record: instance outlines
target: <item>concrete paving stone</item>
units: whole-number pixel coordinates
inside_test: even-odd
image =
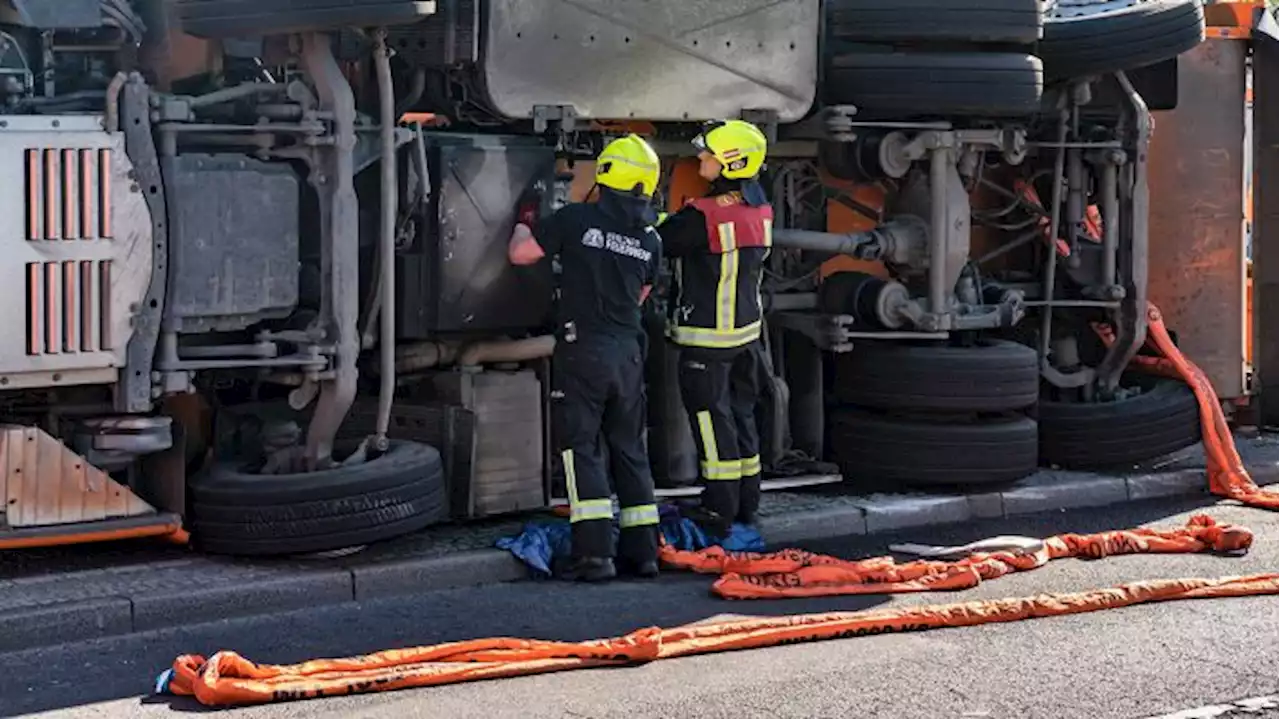
[[[1280,451],[1280,437],[1274,431],[1250,436],[1236,436],[1236,448],[1246,466],[1262,466],[1266,465],[1275,466],[1277,462],[1277,456]],[[1199,466],[1204,466],[1202,461]]]
[[[758,528],[770,546],[790,544],[821,538],[861,535],[867,533],[867,521],[863,508],[853,505],[846,505],[820,509],[761,517],[758,523]]]
[[[539,520],[539,512],[521,516],[508,516],[441,525],[389,542],[377,543],[352,556],[348,566],[362,566],[375,562],[387,562],[433,556],[449,555],[467,551],[491,549],[498,538],[518,534],[526,522]]]
[[[968,521],[972,516],[968,500],[963,496],[914,495],[872,495],[861,498],[857,503],[865,512],[868,534],[897,529]]]
[[[68,604],[83,600],[115,596],[127,597],[135,587],[155,587],[156,578],[168,572],[182,572],[193,565],[200,564],[199,560],[181,560],[150,565],[135,565],[64,572],[60,574],[46,574],[0,581],[0,611],[37,607],[52,604]]]
[[[1050,470],[1042,472],[1020,483],[1018,487],[1002,492],[1005,516],[1035,512],[1101,506],[1128,501],[1128,487],[1123,477],[1095,475],[1084,473]]]
[[[450,555],[396,561],[351,568],[355,600],[361,601],[388,596],[392,596],[494,583],[515,581],[529,576],[528,568],[508,552],[495,549],[465,551]]]
[[[247,572],[239,578],[226,575],[224,582],[185,589],[173,587],[156,591],[132,592],[134,632],[184,624],[193,621],[209,621],[234,618],[349,602],[354,598],[351,573],[344,570],[312,571],[286,571],[270,573]]]
[[[132,605],[126,597],[102,597],[91,599],[52,603],[0,611],[0,652],[13,651],[29,648],[130,633],[132,629]]]
[[[1206,460],[1206,456],[1202,443],[1198,443],[1166,455],[1142,462],[1130,468],[1132,472],[1143,474],[1176,471],[1186,469],[1204,468]],[[1245,451],[1249,444],[1249,440],[1242,438],[1237,438],[1237,448]]]
[[[844,485],[827,485],[801,491],[791,490],[762,493],[759,514],[760,518],[793,514],[799,512],[822,510],[837,506],[853,506],[857,496],[848,492]]]
[[[1124,478],[1128,488],[1129,500],[1138,501],[1155,498],[1202,493],[1207,493],[1208,489],[1204,471],[1199,469],[1169,472],[1131,475]]]

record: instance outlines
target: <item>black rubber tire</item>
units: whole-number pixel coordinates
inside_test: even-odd
[[[262,475],[243,472],[238,465],[224,464],[214,467],[209,473],[192,481],[189,487],[192,500],[190,521],[194,542],[207,552],[243,555],[283,555],[331,550],[382,540],[415,531],[449,518],[441,456],[435,448],[423,444],[393,440],[385,455],[360,465],[305,474],[283,475]]]
[[[835,55],[828,62],[824,84],[824,100],[829,105],[851,104],[859,108],[859,116],[884,116],[919,115],[938,116],[1018,116],[1036,113],[1039,109],[1043,86],[1043,73],[1040,59],[1032,55],[1016,53],[940,52],[916,52],[867,49]]]
[[[969,42],[1029,45],[1040,40],[1043,22],[1040,0],[826,0],[827,28],[833,37],[855,41],[918,42]]]
[[[1192,390],[1179,380],[1160,379],[1151,382],[1148,391],[1130,399],[1105,403],[1081,403],[1041,400],[1038,411],[1040,427],[1040,460],[1042,464],[1072,469],[1085,469],[1130,467],[1160,457],[1195,444],[1202,439],[1198,404]]]
[[[969,347],[951,346],[938,343],[904,343],[881,341],[859,343],[853,350],[836,358],[834,394],[839,401],[862,407],[890,410],[985,412],[1018,411],[1034,406],[1039,398],[1039,369],[1036,351],[1018,343],[1000,340],[983,340]]]
[[[1206,37],[1204,12],[1199,0],[1139,0],[1138,4],[1114,11],[1071,17],[1047,17],[1038,53],[1043,61],[1046,75],[1054,79],[1077,77],[1127,70],[1167,60],[1195,47]]]
[[[841,409],[833,413],[831,436],[835,458],[848,481],[876,486],[886,483],[922,487],[945,486],[963,487],[1012,482],[1030,475],[1037,469],[1037,426],[1035,421],[1025,417],[966,423],[912,420],[874,414],[857,410]]]
[[[270,35],[314,31],[328,31],[351,27],[372,27],[416,22],[430,15],[431,3],[408,0],[173,0],[174,9],[184,31],[198,37],[215,38]]]
[[[818,159],[821,169],[833,177],[843,180],[863,180],[864,178],[852,156],[852,143],[847,143],[831,141],[820,141],[818,152]]]

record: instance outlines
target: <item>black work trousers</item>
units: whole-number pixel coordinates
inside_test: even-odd
[[[659,517],[654,495],[654,485],[642,436],[646,419],[643,349],[638,338],[580,334],[574,343],[558,342],[553,359],[553,430],[564,467],[570,511],[574,557],[615,557],[609,475],[613,477],[620,508],[617,556],[634,563],[656,561]],[[601,439],[608,445],[608,467]]]
[[[701,505],[726,522],[754,523],[759,504],[761,471],[760,442],[755,417],[755,407],[759,399],[762,343],[756,341],[743,347],[731,349],[680,348],[679,385],[698,450],[700,474],[704,482]]]

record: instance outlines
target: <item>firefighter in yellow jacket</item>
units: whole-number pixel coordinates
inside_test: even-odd
[[[697,445],[704,488],[698,520],[708,529],[722,537],[733,522],[753,523],[759,503],[761,467],[759,438],[754,411],[760,390],[762,313],[760,294],[761,277],[772,242],[773,213],[758,178],[766,157],[767,139],[759,128],[743,120],[709,123],[693,141],[699,152],[700,175],[711,183],[708,196],[694,200],[660,224],[664,255],[676,259],[674,290],[670,304],[669,336],[680,349],[679,384]]]

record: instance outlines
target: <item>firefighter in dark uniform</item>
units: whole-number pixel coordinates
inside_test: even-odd
[[[762,312],[760,293],[761,274],[772,243],[772,209],[757,178],[765,161],[768,140],[758,128],[741,120],[711,123],[693,140],[700,156],[700,175],[712,184],[707,196],[692,201],[660,224],[665,256],[676,258],[676,289],[671,304],[669,336],[680,349],[679,384],[698,449],[704,491],[696,520],[714,534],[724,536],[733,522],[754,523],[759,504],[761,467],[759,438],[754,410],[760,392]]]
[[[598,201],[566,206],[538,224],[536,240],[530,227],[518,223],[508,248],[509,259],[516,265],[531,265],[546,256],[559,255],[560,266],[557,345],[553,359],[553,430],[563,462],[570,508],[573,560],[561,577],[586,581],[611,580],[619,570],[644,578],[658,575],[658,513],[648,458],[642,439],[645,420],[644,351],[641,307],[657,279],[661,257],[661,241],[652,226],[655,216],[650,202],[659,181],[659,156],[643,138],[631,135],[612,141],[597,158],[594,193]],[[616,566],[609,475],[614,477],[620,508]],[[610,452],[607,468],[599,440],[602,434]]]

